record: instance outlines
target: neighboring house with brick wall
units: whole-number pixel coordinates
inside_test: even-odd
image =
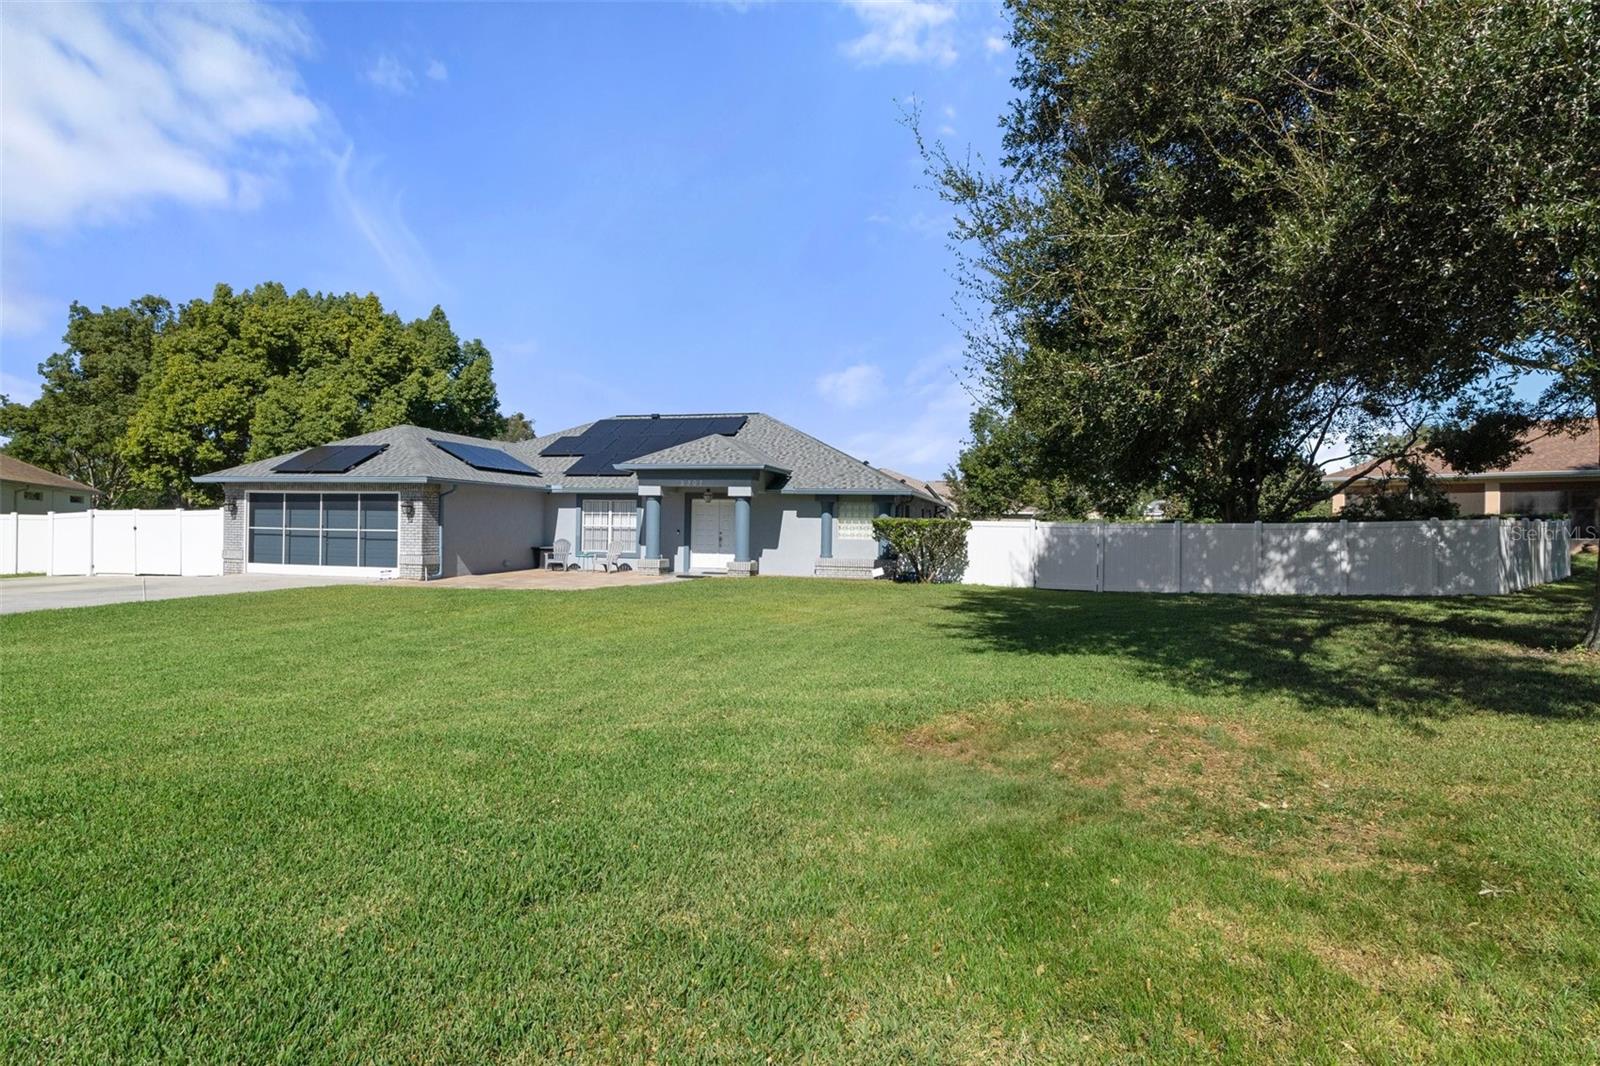
[[[1593,537],[1595,499],[1600,495],[1600,420],[1592,420],[1580,433],[1552,432],[1542,428],[1532,430],[1524,437],[1525,453],[1500,469],[1477,474],[1459,474],[1436,456],[1426,454],[1420,457],[1463,516],[1492,515],[1538,515],[1564,513],[1571,516],[1574,536]],[[1376,491],[1396,472],[1382,463],[1332,499],[1333,512],[1338,515],[1350,496]],[[1333,486],[1362,471],[1359,466],[1326,473],[1323,482]]]
[[[881,547],[871,533],[872,518],[899,513],[948,514],[948,504],[917,480],[886,473],[768,415],[744,414],[617,416],[523,442],[498,442],[403,425],[195,478],[224,489],[225,572],[389,573],[413,579],[529,568],[543,561],[538,553],[565,544],[578,567],[592,568],[612,559],[646,572],[864,576],[881,572]]]
[[[93,507],[98,491],[88,485],[0,452],[0,513],[39,514],[86,511]]]

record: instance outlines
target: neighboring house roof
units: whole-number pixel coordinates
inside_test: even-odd
[[[580,461],[580,456],[546,456],[540,453],[559,439],[581,434],[592,422],[516,443],[498,442],[403,425],[327,444],[388,444],[383,452],[343,473],[311,475],[277,473],[273,468],[299,452],[272,457],[194,478],[197,483],[264,482],[303,483],[448,482],[485,484],[560,491],[633,490],[639,481],[633,468],[660,470],[672,468],[764,469],[787,477],[781,491],[789,493],[916,495],[941,503],[932,493],[905,483],[785,423],[761,413],[749,413],[736,435],[713,434],[627,461],[615,476],[566,476],[565,472]],[[429,437],[494,448],[536,469],[537,477],[479,470],[427,443]],[[626,415],[618,418],[723,417],[719,416]]]
[[[955,505],[948,493],[948,484],[944,482],[931,482],[887,468],[879,468],[881,472],[909,487],[921,496],[939,503],[953,510]]]
[[[49,471],[6,454],[0,452],[0,481],[14,482],[99,495],[99,491],[74,479]]]
[[[1543,478],[1600,477],[1600,419],[1595,419],[1576,435],[1539,428],[1528,431],[1523,438],[1527,452],[1501,468],[1478,474],[1459,474],[1435,454],[1425,453],[1419,457],[1432,476],[1446,480],[1491,481],[1507,478]],[[1324,481],[1334,483],[1346,480],[1362,471],[1365,463],[1324,474]],[[1394,466],[1384,462],[1364,475],[1364,479],[1376,480],[1397,476]]]

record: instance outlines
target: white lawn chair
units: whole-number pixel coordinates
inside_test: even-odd
[[[599,564],[602,570],[609,572],[619,572],[625,569],[631,570],[631,565],[622,561],[622,554],[625,548],[622,542],[613,540],[609,543],[606,555],[601,559]]]
[[[571,542],[565,539],[559,539],[554,542],[552,549],[545,559],[545,570],[565,571],[579,568],[571,552]]]

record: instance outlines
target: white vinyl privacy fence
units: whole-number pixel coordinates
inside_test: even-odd
[[[1449,521],[1214,524],[1182,523],[1058,523],[1014,520],[974,522],[968,537],[968,561],[963,583],[1070,590],[1256,594],[1415,596],[1506,593],[1571,575],[1568,529],[1563,521],[1490,519]]]
[[[36,515],[0,514],[0,573],[39,573],[51,575],[80,575],[103,574],[202,576],[222,574],[223,514],[221,510],[93,510],[81,512]]]

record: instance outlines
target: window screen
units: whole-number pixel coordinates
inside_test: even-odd
[[[355,567],[396,567],[398,496],[394,494],[346,493],[250,493],[249,498],[248,561],[258,563]]]

